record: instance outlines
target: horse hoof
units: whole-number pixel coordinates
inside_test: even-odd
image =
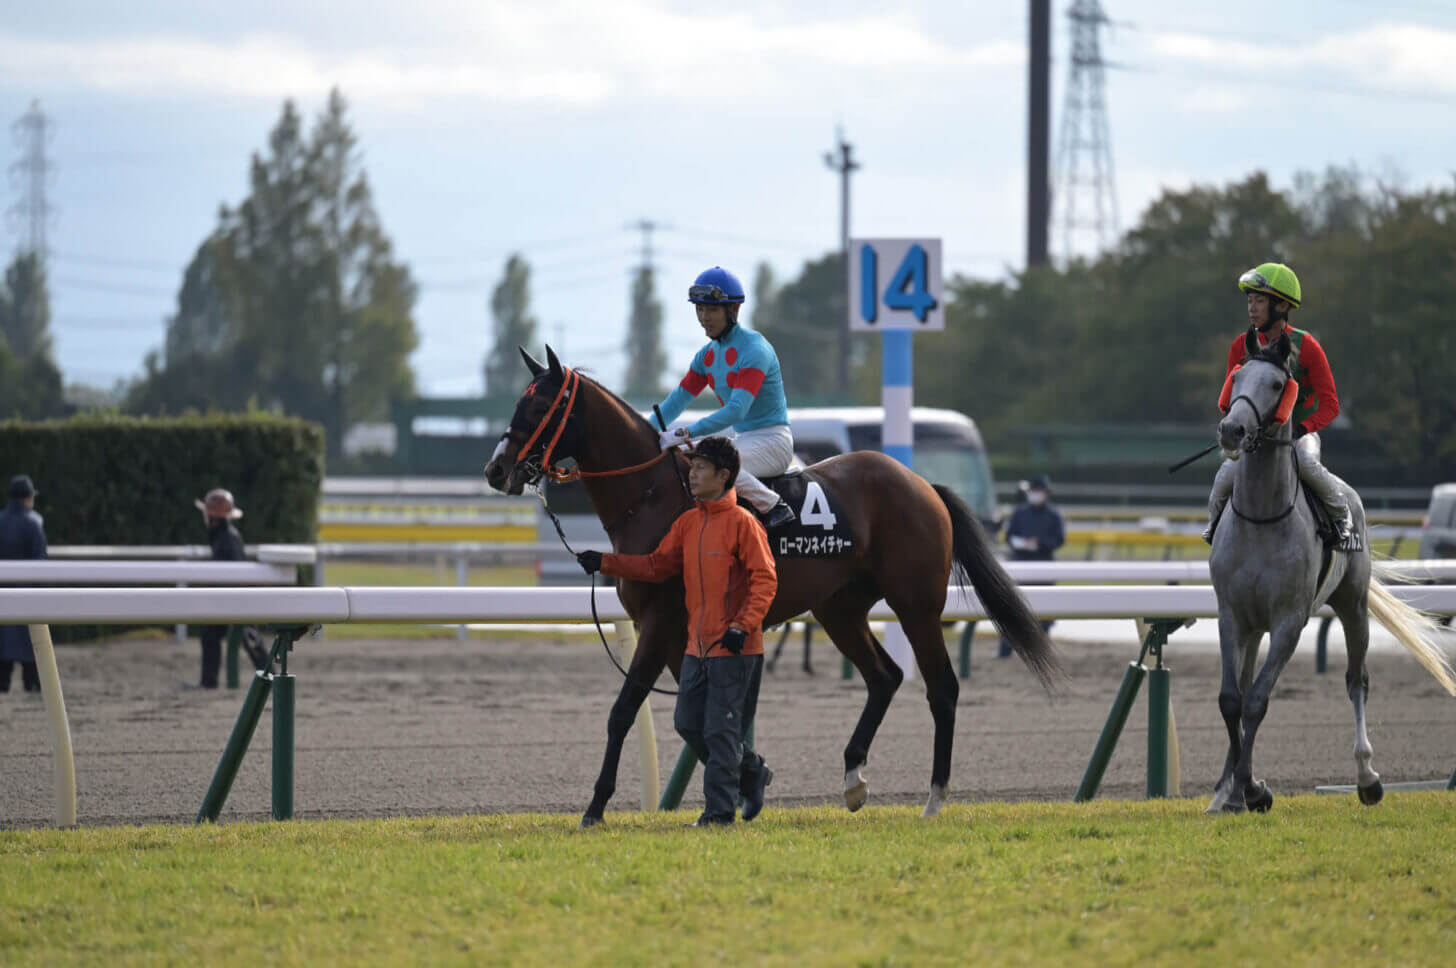
[[[1216,795],[1204,812],[1206,815],[1237,814],[1245,812],[1244,804],[1237,800],[1229,800]]]
[[[1363,805],[1372,806],[1379,803],[1383,797],[1383,787],[1380,781],[1376,780],[1372,785],[1357,787],[1357,793],[1360,801]]]
[[[584,814],[580,822],[580,829],[590,829],[603,823],[604,821],[602,817],[589,814]]]
[[[852,812],[859,810],[866,803],[868,786],[867,781],[860,769],[857,767],[846,772],[845,781],[844,797],[847,808]]]
[[[939,813],[947,801],[948,785],[932,784],[928,800],[922,813],[922,817],[934,817]]]
[[[1252,796],[1246,792],[1245,797],[1245,805],[1249,811],[1260,813],[1268,812],[1272,807],[1274,800],[1273,794],[1265,783],[1259,782],[1255,791]]]

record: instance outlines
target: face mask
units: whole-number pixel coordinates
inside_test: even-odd
[[[1039,490],[1030,490],[1027,495],[1028,502],[1035,506],[1043,506],[1046,502],[1049,494],[1045,491]]]

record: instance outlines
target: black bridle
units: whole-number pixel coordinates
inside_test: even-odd
[[[1249,516],[1238,510],[1235,492],[1230,494],[1230,506],[1237,517],[1252,524],[1259,525],[1278,523],[1290,515],[1297,505],[1300,493],[1300,484],[1298,476],[1298,458],[1293,454],[1294,439],[1276,438],[1270,428],[1275,426],[1272,412],[1266,417],[1248,394],[1240,394],[1230,402],[1229,413],[1239,401],[1246,402],[1254,413],[1258,422],[1253,436],[1244,449],[1247,454],[1256,453],[1264,443],[1277,447],[1289,447],[1294,481],[1291,503],[1284,511],[1274,516],[1259,518]]]

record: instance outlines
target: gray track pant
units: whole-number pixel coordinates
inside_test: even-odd
[[[759,654],[702,659],[689,655],[683,658],[674,722],[676,730],[705,766],[704,778],[705,816],[733,818],[740,785],[740,771],[745,755],[743,739],[756,711],[757,694],[762,672],[763,656]]]

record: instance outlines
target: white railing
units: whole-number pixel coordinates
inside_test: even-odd
[[[441,623],[445,624],[590,623],[589,588],[384,587],[364,587],[200,588],[0,588],[0,624],[148,624],[168,621],[207,624]],[[1217,616],[1215,591],[1208,585],[1136,586],[1027,587],[1022,590],[1033,611],[1042,619],[1075,619]],[[1395,585],[1391,592],[1415,607],[1437,614],[1456,614],[1456,585]],[[944,618],[978,620],[987,616],[972,589],[950,588]],[[597,588],[597,611],[603,623],[628,617],[612,587]],[[895,616],[883,601],[871,609],[871,619],[892,620]]]

